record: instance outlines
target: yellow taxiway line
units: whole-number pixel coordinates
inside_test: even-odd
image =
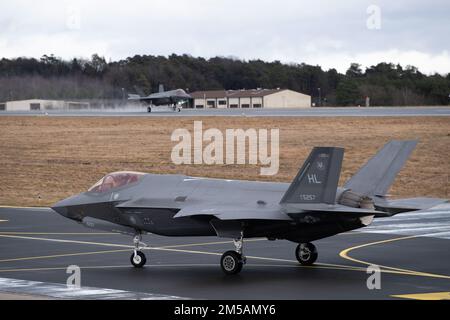
[[[50,209],[50,207],[38,207],[40,206],[35,207],[19,206],[12,206],[4,205],[0,205],[0,208],[13,209]]]
[[[0,237],[21,239],[32,240],[48,241],[53,242],[70,243],[83,244],[93,245],[114,247],[129,248],[135,248],[131,245],[108,243],[98,242],[82,241],[78,240],[58,239],[37,237],[24,236],[11,234],[7,234],[0,231]],[[176,245],[172,245],[157,247],[145,247],[141,249],[145,250],[159,250],[179,247],[196,246],[206,245],[227,244],[233,241],[219,241],[217,242],[196,243],[188,244]],[[264,239],[250,239],[245,242],[257,241],[266,240]]]
[[[34,207],[18,206],[12,206],[4,205],[0,205],[0,208],[18,209],[36,209],[41,210],[46,209],[44,210],[51,209],[48,207],[38,207],[40,206]]]
[[[129,249],[121,249],[119,250],[114,250],[98,251],[88,252],[72,253],[64,254],[50,255],[36,256],[28,257],[16,258],[6,259],[0,260],[0,263],[8,262],[21,261],[30,260],[47,259],[51,258],[68,257],[73,256],[90,255],[99,254],[112,253],[130,251]]]
[[[450,292],[436,292],[432,293],[427,293],[411,294],[395,295],[391,295],[391,297],[408,299],[421,300],[450,300]]]
[[[9,235],[84,235],[82,236],[89,235],[121,235],[118,233],[96,232],[76,232],[72,233],[68,232],[61,233],[57,232],[6,232],[0,231],[0,234]]]
[[[93,254],[111,253],[129,251],[130,248],[134,248],[134,246],[128,245],[116,244],[97,242],[92,242],[73,240],[42,238],[23,236],[19,236],[0,234],[0,237],[11,238],[57,242],[83,244],[119,247],[128,249],[100,251],[81,253],[74,253],[54,255],[27,257],[8,259],[0,260],[0,262],[6,262],[28,260],[52,258],[71,256],[77,256]],[[193,246],[199,246],[223,244],[228,244],[232,241],[219,241],[217,242],[194,243],[178,245],[172,245],[157,247],[145,247],[141,250],[153,250],[185,253],[198,254],[220,256],[223,254],[219,253],[195,250],[177,249],[177,248]],[[342,265],[322,263],[318,263],[314,266],[304,266],[308,268],[319,268],[344,270],[365,271],[364,268]],[[297,267],[301,267],[296,260],[292,260],[261,257],[251,256],[247,256],[247,258],[251,259],[271,261],[282,262],[288,262],[293,264]],[[261,241],[266,239],[250,239],[245,242],[254,241]],[[0,271],[5,273],[8,269]]]
[[[44,241],[93,245],[102,246],[124,248],[128,249],[116,250],[99,251],[84,253],[65,254],[37,257],[28,257],[2,260],[1,262],[50,258],[54,258],[75,255],[96,254],[127,251],[135,247],[131,245],[73,240],[45,238],[13,235],[9,235],[0,233],[0,237]],[[219,241],[217,242],[194,243],[188,244],[163,246],[157,247],[144,247],[143,250],[153,250],[177,252],[183,253],[198,254],[220,256],[220,253],[194,250],[176,249],[181,247],[213,245],[231,243],[231,241]],[[404,237],[385,240],[359,245],[341,251],[339,255],[343,258],[354,262],[366,265],[372,265],[372,263],[356,259],[349,256],[348,253],[354,250],[361,248],[379,244],[414,238],[415,236]],[[434,274],[380,265],[382,272],[387,273],[428,277],[450,279],[450,276]],[[343,270],[361,271],[366,272],[366,269],[361,267],[335,264],[318,263],[314,266],[310,266],[310,268],[329,268]],[[246,257],[250,259],[293,263],[298,264],[296,260],[281,259],[251,256]],[[249,241],[260,241],[266,239],[252,239]]]
[[[37,256],[17,258],[6,259],[0,260],[0,263],[5,262],[9,262],[29,260],[45,259],[54,258],[64,257],[77,256],[86,255],[101,254],[121,252],[129,252],[131,249],[120,249],[116,250],[112,250],[98,251],[89,252],[71,253],[65,254],[49,255]],[[210,245],[230,243],[229,241],[218,242],[198,243],[189,244],[177,245],[158,247],[143,248],[143,249],[158,250],[164,250],[173,251],[169,248],[182,247],[191,246]],[[2,235],[0,233],[0,238]],[[259,241],[255,239],[254,241]],[[54,239],[57,240],[59,239]]]
[[[129,248],[127,249],[100,251],[81,253],[66,254],[42,256],[18,258],[1,260],[0,262],[27,260],[64,257],[67,256],[77,256],[93,254],[111,253],[118,252],[124,252],[135,246],[128,245],[107,243],[99,242],[92,242],[73,240],[42,238],[19,236],[0,234],[0,237],[47,241],[69,243],[83,244]],[[366,272],[366,268],[354,266],[335,264],[321,263],[317,263],[313,266],[300,266],[296,260],[251,256],[246,257],[250,259],[292,263],[294,267],[345,270]],[[173,252],[208,255],[221,256],[221,253],[202,251],[195,250],[177,249],[181,247],[213,245],[231,243],[231,241],[219,241],[217,242],[194,243],[178,245],[172,245],[157,247],[145,247],[141,250],[155,250]],[[404,274],[406,273],[394,270],[383,270],[384,273],[400,274]],[[251,239],[247,241],[261,241],[266,239]],[[5,272],[9,269],[5,269],[1,272]]]
[[[339,256],[347,260],[369,266],[372,265],[376,265],[382,268],[400,273],[407,275],[421,276],[426,277],[448,279],[450,279],[450,276],[446,275],[442,275],[423,272],[405,269],[393,267],[386,266],[353,258],[349,256],[350,252],[361,248],[383,244],[392,242],[416,238],[419,236],[406,236],[402,237],[384,240],[368,243],[356,246],[342,250],[339,254]]]
[[[7,269],[0,269],[0,273],[16,272],[41,271],[67,270],[67,267],[43,267],[41,268],[29,268]],[[175,268],[184,267],[217,267],[217,264],[164,264],[146,265],[145,268],[171,267]],[[287,265],[271,264],[252,264],[252,267],[267,267],[294,268],[300,268],[305,267],[305,268],[328,269],[337,269],[335,268],[316,266]],[[81,269],[98,269],[129,268],[133,267],[130,265],[107,265],[105,266],[80,266]],[[346,268],[342,270],[347,270]]]
[[[128,245],[119,244],[107,243],[92,242],[86,241],[79,241],[75,240],[59,239],[43,238],[24,236],[19,236],[3,234],[0,234],[0,237],[7,238],[14,238],[18,239],[35,240],[46,241],[64,243],[70,243],[83,244],[94,245],[112,247],[130,248],[134,248],[134,246]]]

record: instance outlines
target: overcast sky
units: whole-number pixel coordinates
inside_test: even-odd
[[[88,57],[96,52],[108,59],[116,60],[137,54],[168,55],[172,53],[206,57],[218,56],[230,56],[246,59],[278,60],[282,61],[320,65],[325,69],[335,68],[344,73],[352,61],[368,66],[384,61],[417,66],[423,73],[450,73],[450,0],[378,0],[344,0],[340,1],[322,0],[307,1],[299,0],[158,0],[96,1],[92,0],[72,1],[15,1],[1,0],[0,5],[0,57],[39,56],[50,54],[65,58]]]

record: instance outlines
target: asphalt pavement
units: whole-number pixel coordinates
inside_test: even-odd
[[[132,250],[132,238],[122,235],[93,231],[66,219],[47,208],[0,208],[0,290],[9,295],[25,295],[56,299],[428,299],[442,299],[450,297],[450,208],[446,205],[425,213],[402,214],[392,218],[377,220],[371,227],[316,241],[320,256],[315,266],[301,267],[293,256],[296,244],[286,241],[270,241],[263,239],[251,239],[245,242],[244,247],[247,263],[239,275],[227,276],[222,273],[218,262],[222,253],[233,248],[231,241],[216,237],[175,238],[152,235],[144,236],[144,241],[151,246],[145,250],[147,264],[142,270],[131,267],[129,260]],[[378,265],[381,269],[381,289],[368,290],[368,265]],[[66,287],[67,278],[71,275],[66,272],[70,265],[79,266],[81,271],[81,288],[75,289]]]
[[[61,111],[0,111],[0,116],[44,116],[67,117],[151,117],[202,117],[213,116],[256,117],[405,117],[416,116],[420,117],[437,116],[441,117],[446,116],[450,116],[450,107],[372,107],[368,108],[362,107],[330,108],[323,108],[289,109],[272,109],[268,108],[254,109],[184,109],[179,112],[174,112],[166,108],[159,108],[150,113],[143,109],[132,108],[112,109],[73,110]]]

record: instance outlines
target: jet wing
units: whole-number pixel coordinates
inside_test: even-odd
[[[292,220],[291,218],[282,212],[281,212],[279,206],[253,205],[246,208],[242,206],[235,206],[219,205],[212,203],[203,203],[198,200],[192,204],[187,206],[183,203],[183,199],[174,198],[139,198],[120,203],[116,207],[120,209],[127,208],[162,208],[179,210],[174,217],[175,218],[201,216],[214,216],[221,220]],[[190,202],[195,201],[191,199]]]
[[[128,100],[140,100],[141,98],[141,96],[137,94],[128,94]]]
[[[291,218],[282,212],[276,207],[261,208],[257,207],[248,208],[242,207],[210,205],[205,204],[200,206],[189,206],[182,209],[173,217],[175,218],[201,216],[213,216],[221,220],[282,220],[286,221],[292,220]]]
[[[242,226],[242,222],[246,220],[268,220],[273,224],[277,221],[292,221],[292,218],[280,211],[280,207],[258,208],[251,207],[247,208],[234,206],[225,206],[204,205],[200,206],[191,206],[184,208],[177,213],[174,218],[208,216],[216,217],[210,221],[210,222],[216,233],[220,237],[237,239],[241,236]]]

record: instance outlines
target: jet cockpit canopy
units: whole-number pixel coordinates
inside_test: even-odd
[[[142,177],[146,173],[126,171],[121,172],[117,172],[111,173],[105,176],[96,183],[90,188],[89,187],[88,192],[101,193],[107,192],[113,189],[119,188],[124,186],[138,182]]]

